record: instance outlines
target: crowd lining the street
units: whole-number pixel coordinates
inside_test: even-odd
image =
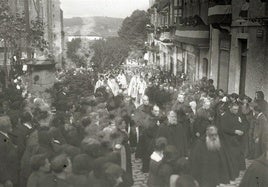
[[[228,95],[222,90],[216,90],[211,79],[204,78],[193,83],[189,82],[183,75],[178,78],[165,75],[162,71],[156,75],[140,71],[134,71],[132,77],[127,77],[122,69],[99,76],[94,89],[94,94],[81,98],[75,102],[68,104],[68,108],[63,109],[56,106],[52,107],[42,99],[29,96],[23,103],[24,109],[15,119],[12,112],[16,107],[16,103],[1,98],[0,135],[0,187],[129,187],[133,185],[133,177],[131,163],[131,154],[135,152],[135,157],[142,160],[142,172],[149,173],[148,187],[215,187],[219,185],[232,183],[246,167],[245,159],[256,159],[248,169],[239,187],[268,187],[268,126],[267,122],[268,112],[268,103],[265,101],[263,91],[257,91],[254,99],[234,93]]]

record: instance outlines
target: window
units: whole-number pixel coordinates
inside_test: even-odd
[[[182,18],[183,14],[183,0],[175,0],[174,7],[174,23],[178,23],[180,18]]]

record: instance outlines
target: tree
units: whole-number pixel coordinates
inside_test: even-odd
[[[79,38],[75,39],[71,40],[73,41],[67,43],[67,57],[73,62],[74,62],[77,67],[87,67],[88,64],[86,63],[90,60],[87,59],[90,57],[90,53],[91,53],[89,49],[89,42],[85,41],[83,41]]]
[[[11,11],[8,0],[0,0],[0,41],[2,41],[4,50],[4,68],[6,81],[5,82],[7,87],[9,76],[7,66],[8,54],[11,54],[12,57],[16,57],[11,62],[13,72],[18,72],[22,65],[21,59],[22,53],[28,47],[30,47],[30,52],[33,54],[36,49],[43,50],[47,47],[47,42],[43,39],[44,33],[44,26],[43,22],[39,19],[32,20],[29,31],[26,28],[26,22],[24,13],[20,14],[16,14]],[[26,42],[25,41],[28,36],[30,46],[26,46]]]
[[[148,15],[145,11],[137,10],[135,11],[134,11],[130,17],[125,18],[119,31],[118,30],[118,35],[123,39],[127,41],[132,48],[137,48],[141,49],[144,48],[144,42],[146,41],[147,37],[146,29],[146,25],[149,24],[150,20]]]
[[[0,40],[2,41],[4,50],[4,62],[5,82],[5,87],[7,87],[8,79],[8,71],[7,67],[8,53],[11,52],[17,51],[19,47],[19,40],[20,42],[22,38],[25,38],[25,26],[24,19],[19,15],[13,15],[11,11],[7,0],[0,0]]]
[[[92,58],[92,62],[94,63],[94,70],[98,72],[103,72],[110,69],[114,67],[122,64],[126,59],[130,50],[129,46],[127,45],[125,41],[120,38],[116,37],[112,38],[109,38],[105,40],[99,40],[95,42],[92,46],[93,51],[94,49],[94,54]]]
[[[87,97],[94,94],[94,79],[95,75],[94,72],[85,71],[79,72],[81,71],[71,70],[67,71],[61,81],[54,84],[54,86],[50,89],[48,91],[51,95],[53,99],[52,106],[56,107],[57,111],[63,111],[67,110],[71,103],[72,104],[78,104],[77,101],[81,99],[79,98],[86,97]]]
[[[67,44],[67,57],[73,61],[75,62],[76,60],[76,53],[79,48],[80,48],[81,44],[81,39],[77,38],[78,39],[73,39],[69,42]]]

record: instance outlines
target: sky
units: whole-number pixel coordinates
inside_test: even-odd
[[[132,12],[137,9],[143,10],[147,10],[149,7],[149,0],[61,0],[61,7],[63,11],[64,15],[64,18],[79,17],[103,16],[112,17],[124,18],[131,15]]]

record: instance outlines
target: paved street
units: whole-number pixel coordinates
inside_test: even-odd
[[[133,153],[132,156],[132,163],[133,173],[134,183],[133,187],[147,187],[146,182],[147,184],[148,174],[144,174],[141,170],[142,166],[141,160],[139,159],[135,159],[135,155]]]

